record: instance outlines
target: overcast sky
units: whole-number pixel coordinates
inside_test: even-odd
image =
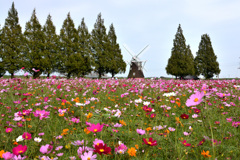
[[[16,10],[17,9],[21,27],[24,32],[26,22],[29,21],[35,7],[38,19],[43,26],[49,13],[51,15],[58,34],[69,11],[75,24],[75,28],[79,26],[83,17],[90,33],[92,29],[99,13],[101,13],[104,20],[104,24],[108,31],[111,23],[113,23],[121,50],[125,61],[130,61],[131,57],[122,45],[124,45],[134,54],[138,54],[146,45],[150,46],[138,57],[142,60],[147,60],[145,67],[148,72],[144,71],[145,77],[153,77],[168,76],[165,70],[168,60],[171,55],[171,50],[173,46],[173,40],[177,31],[178,25],[181,24],[186,41],[190,46],[192,52],[195,58],[202,35],[207,33],[210,36],[213,48],[220,66],[221,72],[219,77],[223,78],[236,77],[240,77],[240,45],[240,0],[14,0]],[[0,24],[2,28],[13,0],[0,0]],[[127,76],[129,71],[129,65],[125,73],[117,76]]]

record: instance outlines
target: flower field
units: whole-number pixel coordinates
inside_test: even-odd
[[[105,80],[91,79],[57,79],[53,78],[47,79],[28,79],[24,78],[6,79],[0,78],[0,159],[39,159],[43,160],[54,159],[81,159],[85,160],[106,159],[114,159],[118,160],[133,159],[145,160],[150,159],[237,159],[240,155],[240,80],[204,80],[192,81],[170,80],[132,79],[109,79]]]

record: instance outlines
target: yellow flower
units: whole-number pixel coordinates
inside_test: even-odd
[[[134,147],[130,147],[132,148],[128,149],[128,151],[127,151],[130,156],[135,156],[136,158],[136,149]]]
[[[202,155],[206,158],[210,158],[211,156],[210,154],[209,156],[209,151],[206,151],[205,153],[204,149],[201,153],[201,155]]]

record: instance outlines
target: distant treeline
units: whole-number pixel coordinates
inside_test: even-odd
[[[30,19],[26,24],[24,33],[22,33],[22,29],[19,23],[18,13],[13,2],[12,5],[8,12],[8,16],[5,20],[5,23],[1,29],[0,25],[0,76],[2,76],[8,71],[13,79],[15,73],[22,69],[26,72],[31,73],[35,79],[42,74],[47,74],[48,78],[52,72],[58,72],[65,75],[69,78],[72,76],[81,77],[93,71],[97,72],[100,78],[104,74],[109,73],[113,76],[118,73],[123,73],[126,69],[126,64],[123,59],[119,45],[117,42],[117,38],[113,24],[110,25],[108,34],[104,25],[104,21],[101,17],[101,12],[97,17],[96,23],[94,24],[94,28],[90,33],[85,23],[83,17],[80,25],[76,29],[69,12],[64,21],[59,35],[56,34],[56,29],[54,25],[50,13],[47,18],[44,27],[40,24],[36,15],[36,10],[34,9]]]

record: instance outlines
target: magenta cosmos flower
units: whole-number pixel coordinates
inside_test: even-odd
[[[12,150],[13,154],[19,156],[17,155],[22,154],[26,152],[27,148],[27,146],[18,145],[18,146],[13,148]]]
[[[87,127],[88,130],[95,133],[97,132],[101,132],[104,125],[100,125],[98,122],[98,124],[94,125],[96,124],[93,124],[89,127]]]
[[[43,110],[37,110],[34,112],[33,113],[35,117],[39,117],[41,121],[43,118],[49,118],[50,112]]]
[[[22,139],[28,140],[32,139],[31,134],[27,132],[24,132],[22,136],[24,138]]]
[[[202,101],[203,96],[204,98],[204,92],[196,92],[196,93],[191,95],[189,99],[186,101],[186,105],[187,107],[194,106],[195,106],[201,103]]]
[[[12,132],[13,129],[11,128],[6,128],[6,132],[8,133]]]
[[[157,141],[155,139],[154,142],[151,136],[148,141],[146,137],[146,139],[143,138],[143,140],[146,145],[155,146],[157,145]]]

